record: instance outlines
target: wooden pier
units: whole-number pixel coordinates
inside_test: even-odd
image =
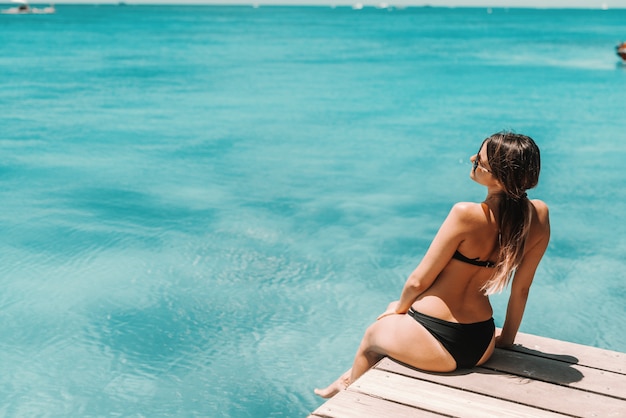
[[[308,418],[337,418],[452,417],[626,417],[626,354],[520,333],[516,339],[516,346],[509,350],[497,349],[491,359],[481,367],[449,373],[426,373],[385,358],[348,388],[318,407]]]

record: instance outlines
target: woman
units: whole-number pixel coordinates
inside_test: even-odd
[[[473,164],[470,177],[487,188],[487,198],[481,203],[457,203],[450,212],[422,260],[406,281],[399,300],[391,303],[388,307],[366,331],[356,355],[352,368],[325,389],[315,389],[317,395],[328,398],[344,389],[385,356],[426,371],[443,372],[480,365],[489,359],[496,347],[512,346],[521,322],[530,287],[537,267],[548,245],[550,233],[548,208],[543,201],[527,199],[526,190],[537,186],[540,169],[540,152],[534,141],[526,136],[502,131],[484,140],[477,154],[470,158]],[[500,334],[495,337],[495,327],[488,295],[503,290],[510,281],[511,291],[505,321]]]

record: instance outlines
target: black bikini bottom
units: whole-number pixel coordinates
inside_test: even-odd
[[[493,318],[485,321],[467,324],[456,323],[447,321],[417,312],[413,308],[409,308],[408,314],[429,331],[444,347],[452,356],[455,360],[457,364],[457,368],[470,368],[475,366],[482,357],[487,349],[494,335],[495,330],[495,326]]]

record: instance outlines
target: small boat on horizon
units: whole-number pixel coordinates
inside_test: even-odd
[[[622,58],[622,60],[626,61],[626,42],[622,42],[622,43],[616,46],[616,54]]]
[[[20,6],[13,7],[6,9],[1,10],[1,14],[54,14],[56,11],[54,5],[51,4],[50,6],[42,8],[38,8],[32,7],[28,4],[27,0],[10,0],[14,3],[18,3]]]

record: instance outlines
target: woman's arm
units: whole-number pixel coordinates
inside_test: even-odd
[[[422,293],[430,287],[451,259],[455,251],[463,240],[465,234],[469,228],[470,223],[468,220],[471,214],[472,207],[473,203],[457,203],[451,210],[432,242],[424,257],[415,270],[411,273],[406,282],[402,291],[400,299],[395,307],[395,313],[400,314],[406,313],[417,298]]]
[[[545,252],[549,241],[550,235],[548,208],[543,202],[535,201],[539,217],[540,237],[526,253],[522,262],[516,272],[511,285],[511,290],[504,324],[501,333],[496,339],[496,345],[499,347],[507,347],[512,345],[521,323],[530,289],[537,267]]]

